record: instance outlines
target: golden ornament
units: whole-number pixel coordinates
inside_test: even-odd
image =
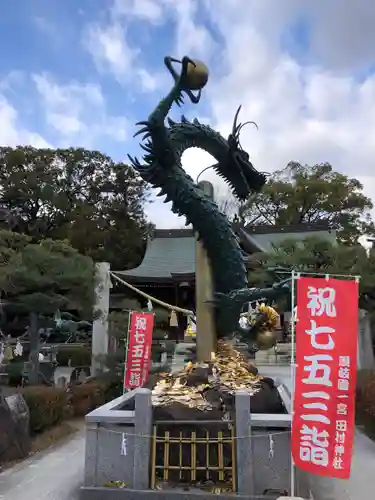
[[[209,71],[207,67],[203,62],[194,59],[195,66],[191,63],[188,64],[187,73],[186,80],[187,78],[187,85],[189,89],[193,91],[196,90],[202,90],[207,83],[209,76]]]
[[[219,339],[217,346],[217,352],[213,363],[217,376],[207,384],[202,384],[195,386],[186,386],[186,375],[205,364],[188,362],[182,372],[171,375],[165,375],[157,383],[152,391],[152,398],[153,406],[167,406],[176,402],[202,411],[212,409],[211,403],[206,400],[204,396],[204,391],[209,388],[216,388],[216,378],[227,389],[229,393],[233,394],[239,389],[247,389],[254,393],[259,390],[258,377],[252,373],[252,366],[243,354],[236,350],[232,345]]]
[[[264,330],[259,332],[257,336],[256,343],[260,350],[266,350],[271,348],[275,346],[277,342],[277,340],[275,332],[270,330]]]
[[[266,314],[267,318],[267,323],[269,323],[273,329],[274,328],[279,324],[280,317],[276,310],[273,308],[264,304],[261,304],[261,305],[257,307],[258,312],[265,314]]]

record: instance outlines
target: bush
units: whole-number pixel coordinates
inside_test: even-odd
[[[24,362],[20,361],[16,360],[18,361],[13,361],[7,364],[5,370],[8,374],[8,385],[12,387],[17,387],[22,385],[23,374],[24,370]]]
[[[357,386],[356,397],[357,407],[358,411],[364,414],[369,417],[373,417],[375,420],[375,370],[361,370],[357,376]]]
[[[33,434],[40,432],[56,424],[65,418],[71,416],[71,409],[67,392],[64,390],[50,387],[40,386],[31,386],[23,388],[22,392],[30,412],[30,433]]]
[[[105,401],[106,403],[114,399],[115,399],[123,394],[123,374],[117,375],[109,372],[101,375],[96,381],[103,386],[105,391],[104,396],[105,394]]]
[[[72,367],[91,366],[91,351],[90,347],[84,346],[70,346],[65,348],[60,348],[56,356],[57,361],[60,366],[69,366],[69,360],[71,360],[70,366]]]
[[[73,386],[70,393],[70,398],[74,416],[83,416],[98,407],[106,403],[106,386],[104,383],[100,383],[94,380],[88,383],[79,385]]]

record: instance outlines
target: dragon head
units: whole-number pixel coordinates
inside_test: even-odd
[[[241,107],[240,105],[235,114],[232,131],[227,140],[228,146],[228,154],[227,161],[220,164],[221,175],[226,178],[232,188],[235,195],[241,200],[245,200],[252,191],[257,192],[261,190],[266,181],[266,176],[262,173],[257,171],[252,164],[249,158],[249,154],[242,149],[239,138],[241,130],[245,125],[250,124],[257,125],[253,122],[238,123],[238,118]]]

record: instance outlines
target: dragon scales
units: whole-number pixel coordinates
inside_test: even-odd
[[[198,147],[212,155],[216,162],[213,166],[217,173],[226,180],[234,194],[240,200],[246,200],[250,193],[260,191],[267,180],[263,174],[256,171],[249,159],[249,155],[241,147],[239,139],[240,131],[245,124],[237,123],[241,105],[235,114],[232,132],[227,139],[207,125],[203,125],[195,118],[191,123],[183,115],[180,123],[173,122],[168,115],[173,104],[181,105],[185,95],[194,103],[198,103],[201,95],[201,89],[207,81],[208,72],[205,79],[200,85],[193,81],[194,69],[199,63],[185,57],[180,61],[166,56],[164,63],[174,79],[174,85],[167,95],[152,112],[147,120],[136,124],[143,127],[134,135],[144,134],[141,146],[145,152],[142,163],[136,158],[129,157],[132,165],[144,180],[161,190],[158,196],[165,196],[165,202],[172,202],[172,212],[185,216],[188,224],[192,225],[208,255],[213,277],[216,334],[218,338],[239,332],[244,336],[245,332],[239,325],[239,316],[245,303],[262,298],[272,298],[282,293],[283,285],[277,285],[271,288],[251,289],[247,287],[247,272],[241,250],[236,237],[226,216],[219,210],[217,205],[200,189],[182,167],[181,156],[189,148]],[[177,73],[172,63],[181,63],[181,72]],[[254,338],[246,338],[254,342]]]

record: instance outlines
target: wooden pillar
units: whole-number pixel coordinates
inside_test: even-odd
[[[205,250],[196,236],[196,258],[195,269],[196,291],[196,345],[197,361],[210,361],[216,349],[216,336],[212,305],[206,302],[212,300],[213,288],[212,282],[211,267]],[[213,187],[211,183],[207,181],[201,181],[198,185],[209,197],[213,198]]]

